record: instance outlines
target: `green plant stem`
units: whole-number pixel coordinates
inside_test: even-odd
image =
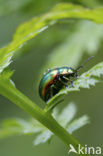
[[[13,86],[9,80],[4,81],[3,80],[1,84],[0,82],[0,94],[4,96],[21,108],[29,114],[36,119],[51,131],[63,141],[68,147],[69,149],[69,144],[71,144],[76,148],[74,149],[78,150],[78,144],[80,144],[74,137],[67,132],[64,128],[60,126],[54,118],[48,113],[47,113],[44,111],[33,102],[27,97],[23,94],[17,89]]]

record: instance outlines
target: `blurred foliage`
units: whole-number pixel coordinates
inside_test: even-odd
[[[1,139],[15,135],[29,135],[37,133],[34,141],[34,145],[37,145],[41,143],[45,143],[46,141],[50,140],[50,139],[53,135],[54,134],[41,124],[35,120],[34,119],[30,119],[27,121],[19,118],[17,119],[5,119],[2,123],[0,127],[0,139]],[[67,105],[61,113],[59,112],[57,108],[55,109],[54,110],[53,115],[56,120],[65,128],[71,133],[72,133],[76,130],[80,128],[86,124],[89,123],[89,118],[86,116],[84,116],[78,119],[74,120],[73,119],[76,113],[76,108],[75,104],[71,103],[72,104]],[[71,121],[72,120],[74,121]]]
[[[14,0],[16,1],[10,0],[0,0],[0,18],[7,18],[10,23],[15,29],[14,24],[17,20],[21,18],[21,22],[17,22],[17,26],[18,24],[23,23],[18,27],[16,32],[13,37],[13,39],[10,44],[0,50],[0,72],[4,71],[0,77],[1,85],[4,79],[8,81],[12,74],[12,72],[6,72],[4,69],[13,61],[12,57],[13,57],[16,51],[18,51],[18,54],[33,51],[31,52],[38,52],[38,49],[44,53],[45,59],[37,61],[36,63],[40,64],[38,71],[39,76],[48,68],[52,68],[56,66],[62,66],[67,65],[76,67],[85,55],[86,54],[98,56],[97,53],[101,51],[102,53],[103,45],[102,47],[103,39],[103,24],[100,23],[103,23],[103,2],[100,0],[51,0],[50,1],[42,0],[37,1],[35,0]],[[9,136],[22,135],[28,135],[37,133],[37,136],[34,141],[34,145],[48,141],[53,135],[49,130],[33,119],[28,120],[19,118],[15,118],[13,119],[8,119],[1,122],[0,127],[0,138],[5,138]],[[79,79],[74,82],[74,88],[69,87],[68,89],[64,89],[49,102],[50,106],[52,102],[61,96],[73,91],[79,90],[79,88],[88,88],[96,83],[100,81],[100,77],[103,73],[103,63],[101,62],[85,73],[80,76]],[[71,133],[77,129],[88,123],[89,121],[87,116],[83,116],[72,121],[73,118],[76,112],[76,108],[74,104],[71,104],[66,106],[60,113],[58,109],[54,109],[53,115],[62,126],[63,126]],[[92,22],[87,20],[81,20],[77,18],[87,19],[92,20],[99,23],[99,24]],[[35,72],[36,86],[37,84],[37,69]],[[7,25],[6,29],[9,31],[8,24],[4,22],[5,27]],[[11,15],[16,15],[17,18],[11,19]],[[36,17],[29,21],[24,23],[23,22],[31,18]],[[6,30],[1,26],[1,32]],[[64,2],[70,2],[71,4],[66,5]],[[6,36],[5,35],[5,39],[8,37],[9,41],[11,36]],[[11,85],[15,85],[10,79]],[[63,2],[63,4],[55,5],[59,3]],[[38,34],[40,34],[34,39],[32,39]],[[50,11],[49,10],[53,7],[55,8]],[[47,11],[48,13],[41,15]],[[88,106],[87,102],[83,102]],[[41,16],[35,17],[39,14]],[[96,129],[95,133],[99,130]],[[35,60],[33,65],[35,66]],[[40,55],[36,54],[40,57],[41,53]],[[31,81],[31,78],[28,80]],[[68,18],[70,19],[63,19]],[[1,37],[2,40],[2,34]],[[21,75],[18,76],[21,77]]]
[[[103,9],[102,7],[93,9],[87,9],[82,7],[82,6],[65,3],[56,5],[50,12],[45,14],[38,17],[36,17],[28,22],[26,22],[20,26],[18,28],[15,34],[14,34],[12,42],[7,46],[1,49],[0,52],[0,72],[2,72],[4,68],[5,68],[11,63],[11,59],[15,52],[16,51],[20,49],[26,42],[34,37],[46,29],[51,25],[55,24],[57,21],[58,20],[68,18],[78,18],[92,20],[98,23],[103,23],[103,19],[102,15],[103,13]]]
[[[5,2],[4,0],[0,0],[0,15],[1,15],[5,14],[3,15],[10,13],[8,12],[16,11],[22,8],[30,2],[30,0],[21,0],[23,1],[19,0],[14,0],[16,1],[12,0],[8,0]],[[5,12],[5,10],[6,10],[6,11]]]
[[[48,0],[50,1],[42,0],[37,1],[35,0],[14,0],[16,1],[12,0],[6,0],[6,4],[4,0],[0,0],[0,15],[5,15],[9,13],[13,13],[17,12],[25,14],[34,14],[41,13],[45,11],[46,11],[51,8],[51,6],[55,5],[56,3],[63,2],[67,2],[71,3],[71,2],[75,4],[81,4],[87,7],[89,6],[90,7],[100,6],[101,4],[101,0],[90,0],[92,1],[86,0],[87,1],[83,0],[85,1],[80,0],[76,1],[78,0],[55,0],[57,1],[53,0]],[[6,13],[5,11],[6,9]]]
[[[90,55],[94,55],[97,53],[103,39],[103,25],[96,24],[92,22],[86,21],[81,21],[83,22],[78,22],[75,26],[75,30],[70,34],[68,31],[68,37],[59,45],[54,48],[49,55],[47,59],[46,65],[44,66],[44,70],[42,67],[42,71],[45,71],[45,69],[50,68],[61,66],[74,66],[76,67],[80,61],[83,55],[86,53]]]

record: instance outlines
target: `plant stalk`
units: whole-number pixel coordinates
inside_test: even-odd
[[[16,88],[15,89],[15,85],[14,87],[9,80],[7,81],[8,80],[4,81],[6,80],[2,81],[2,83],[0,83],[0,94],[7,98],[15,104],[25,111],[29,114],[36,119],[46,127],[57,136],[68,146],[68,151],[69,149],[69,145],[72,144],[75,149],[78,150],[78,144],[81,144],[71,135],[61,126],[59,124],[51,115],[49,112],[46,112],[43,110],[38,106],[22,93]]]

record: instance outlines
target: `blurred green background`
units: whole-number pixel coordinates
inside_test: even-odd
[[[60,65],[70,65],[75,67],[81,63],[91,55],[93,54],[95,57],[81,72],[88,70],[90,68],[97,63],[103,61],[103,25],[97,25],[91,22],[82,20],[83,21],[77,20],[72,19],[70,20],[64,20],[51,27],[37,36],[36,38],[30,41],[19,51],[17,56],[14,60],[10,67],[10,68],[15,70],[14,74],[12,78],[15,83],[17,87],[21,91],[42,107],[45,105],[39,97],[38,92],[38,84],[41,76],[45,71],[47,67],[52,67]],[[18,25],[28,20],[37,15],[40,15],[48,11],[56,4],[60,2],[70,2],[75,4],[79,4],[90,8],[99,6],[103,5],[100,0],[83,0],[85,1],[77,0],[48,0],[50,1],[42,0],[37,1],[35,0],[0,0],[0,47],[4,47],[6,45],[10,42],[15,31]],[[79,92],[74,92],[67,96],[65,100],[65,104],[72,101],[76,103],[78,109],[77,116],[78,117],[84,114],[86,114],[90,117],[91,123],[87,125],[73,134],[82,144],[86,144],[89,146],[102,146],[103,134],[102,136],[103,128],[102,120],[103,118],[103,83],[98,83],[95,87],[91,87],[91,89],[83,89]],[[41,156],[54,156],[52,155],[67,156],[68,154],[68,149],[58,138],[54,137],[50,144],[47,143],[38,145],[39,146],[33,146],[32,141],[34,140],[34,136],[17,136],[6,139],[0,141],[0,156],[28,156],[28,155],[32,156],[36,155]],[[3,97],[0,96],[0,120],[10,117],[17,117],[28,118],[29,116],[15,105]],[[69,54],[68,49],[72,45],[76,48],[70,50],[74,52],[74,57],[78,57],[77,62],[71,61],[69,64],[69,60],[66,54],[70,55]],[[57,62],[53,59],[58,51],[61,51],[63,56],[64,61],[59,58]],[[48,63],[49,58],[53,63],[53,64]],[[78,42],[78,47],[75,47],[75,44],[74,43]],[[91,37],[87,37],[91,32]],[[86,25],[86,30],[84,29]],[[78,52],[81,50],[81,53]],[[73,34],[77,34],[76,36]],[[75,42],[74,41],[75,37]]]

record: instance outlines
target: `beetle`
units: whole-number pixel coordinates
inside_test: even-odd
[[[78,74],[78,71],[82,68],[84,67],[85,63],[86,63],[95,56],[91,56],[93,57],[88,58],[83,64],[76,69],[74,69],[70,67],[60,67],[52,69],[50,70],[49,68],[48,71],[44,75],[41,80],[39,86],[39,94],[42,99],[46,102],[49,100],[55,95],[64,87],[68,87],[68,85],[69,81],[72,85],[73,88],[73,82],[72,78],[75,78],[73,79],[77,78]]]

